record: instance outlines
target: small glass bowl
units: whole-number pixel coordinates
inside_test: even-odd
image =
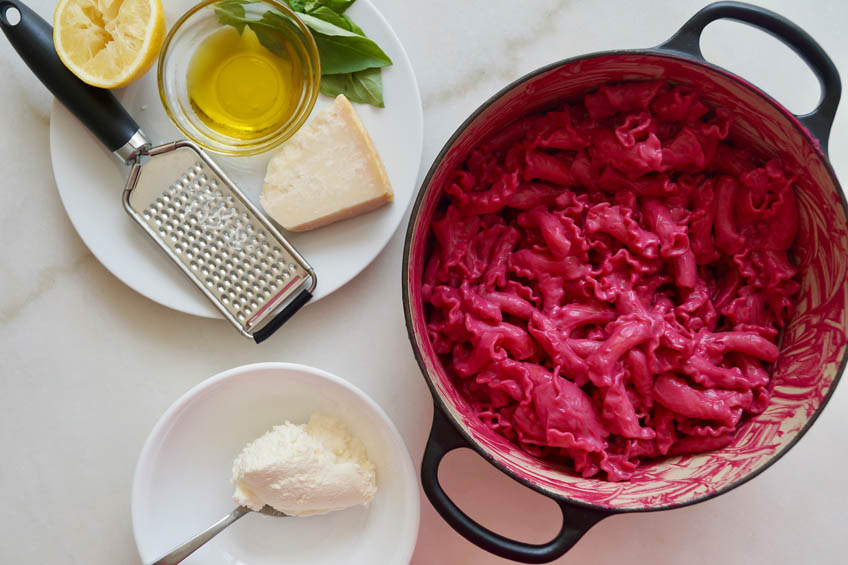
[[[304,86],[295,109],[287,121],[278,128],[260,137],[246,140],[228,136],[212,129],[202,121],[189,100],[187,82],[187,71],[195,50],[209,35],[226,26],[220,23],[213,7],[220,0],[205,0],[192,8],[179,19],[167,35],[159,57],[157,75],[159,95],[169,118],[187,138],[212,151],[228,155],[253,155],[267,151],[287,140],[305,123],[313,108],[319,92],[321,71],[317,46],[310,31],[291,9],[282,3],[272,0],[243,4],[248,19],[259,20],[265,12],[273,9],[292,23],[286,31],[286,38],[291,44],[300,60]]]

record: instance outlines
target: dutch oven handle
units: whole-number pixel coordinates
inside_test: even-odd
[[[685,23],[675,35],[657,48],[671,51],[705,61],[699,45],[702,32],[709,23],[721,19],[731,19],[751,25],[769,33],[791,48],[803,59],[816,75],[821,85],[822,95],[816,108],[810,113],[796,117],[818,141],[823,153],[827,155],[827,144],[831,128],[841,96],[841,82],[836,68],[833,62],[823,49],[809,34],[787,19],[771,11],[749,4],[728,1],[714,3],[706,6]]]
[[[459,509],[443,490],[438,480],[438,470],[441,460],[448,452],[461,447],[469,447],[466,441],[442,413],[441,409],[435,405],[433,424],[421,465],[421,476],[423,489],[431,503],[441,516],[459,533],[468,540],[487,551],[504,558],[527,563],[546,563],[559,557],[568,551],[591,527],[611,513],[577,507],[555,500],[560,507],[563,517],[563,525],[556,537],[548,543],[538,545],[515,541],[498,534],[480,525]]]

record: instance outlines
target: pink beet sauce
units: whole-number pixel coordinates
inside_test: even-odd
[[[579,475],[627,481],[645,460],[722,448],[732,442],[742,422],[767,408],[772,386],[769,370],[778,357],[777,334],[791,315],[799,284],[788,251],[797,237],[798,209],[793,187],[797,174],[779,159],[762,160],[753,152],[727,140],[733,122],[730,112],[706,105],[691,88],[652,81],[604,86],[581,101],[522,118],[487,138],[453,171],[444,187],[444,201],[429,227],[433,242],[420,283],[431,345],[475,418],[531,455],[572,465]]]

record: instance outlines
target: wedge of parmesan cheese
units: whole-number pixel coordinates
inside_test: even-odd
[[[284,228],[291,231],[304,231],[317,228],[373,210],[393,200],[393,190],[381,160],[365,128],[348,99],[340,94],[332,104],[291,137],[272,157],[268,166],[260,201],[266,212]]]

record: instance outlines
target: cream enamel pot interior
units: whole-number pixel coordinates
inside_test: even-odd
[[[435,160],[419,192],[408,227],[404,251],[403,299],[411,345],[435,401],[434,421],[421,468],[422,483],[429,500],[448,523],[470,541],[499,556],[530,563],[548,562],[565,553],[594,523],[614,513],[663,510],[689,505],[717,496],[753,478],[781,457],[810,428],[831,395],[846,362],[846,331],[848,313],[848,206],[827,156],[827,140],[841,93],[840,78],[830,58],[808,34],[778,14],[746,4],[724,1],[707,6],[690,19],[670,40],[654,49],[597,53],[560,61],[524,76],[484,103],[456,131]],[[448,175],[480,141],[519,117],[574,99],[606,83],[658,78],[693,86],[709,104],[730,109],[735,114],[734,140],[754,145],[767,155],[779,156],[800,173],[796,188],[800,212],[799,234],[792,251],[800,271],[801,290],[794,315],[784,331],[778,360],[773,367],[774,394],[766,411],[746,422],[732,444],[714,452],[669,458],[642,466],[630,481],[616,483],[580,477],[568,469],[550,464],[522,451],[472,417],[466,417],[466,402],[457,392],[429,341],[420,283],[428,247],[430,223],[442,200],[442,188]],[[555,538],[546,544],[536,545],[514,541],[482,527],[460,510],[443,491],[437,479],[438,465],[447,451],[468,446],[509,476],[560,504],[564,524]],[[722,18],[738,20],[774,35],[801,55],[820,80],[823,94],[815,111],[797,117],[755,86],[703,59],[698,44],[705,25]]]

